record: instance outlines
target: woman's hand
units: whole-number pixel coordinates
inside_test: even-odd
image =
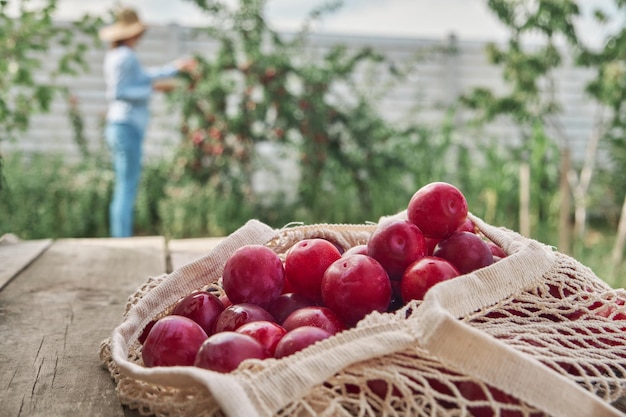
[[[153,90],[156,91],[164,93],[170,92],[176,89],[179,85],[179,83],[174,79],[167,79],[163,80],[159,80],[154,82],[153,85]]]
[[[193,58],[184,58],[178,60],[174,62],[174,64],[179,72],[186,72],[190,73],[195,71],[197,67],[197,61]]]

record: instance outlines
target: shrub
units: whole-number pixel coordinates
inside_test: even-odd
[[[0,198],[0,233],[14,233],[25,239],[68,237],[95,237],[108,235],[108,203],[112,185],[112,173],[93,168],[91,161],[75,164],[66,163],[61,155],[41,155],[37,154],[26,157],[19,153],[5,157],[5,183]]]

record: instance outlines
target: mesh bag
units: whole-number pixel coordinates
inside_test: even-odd
[[[626,292],[612,289],[579,262],[543,244],[506,229],[495,227],[470,214],[480,234],[501,246],[508,255],[493,265],[434,286],[422,302],[412,301],[394,313],[372,313],[358,323],[356,327],[337,334],[286,358],[244,361],[238,369],[226,375],[194,367],[143,367],[138,336],[149,321],[169,313],[178,299],[200,288],[221,293],[220,274],[229,255],[244,244],[264,244],[283,256],[292,245],[304,238],[323,237],[346,249],[367,242],[376,225],[318,225],[287,227],[278,231],[252,219],[205,256],[167,275],[149,278],[129,299],[123,321],[101,345],[100,357],[114,379],[121,402],[145,415],[170,416],[476,416],[591,416],[598,417],[623,415],[610,404],[625,395],[626,373]]]

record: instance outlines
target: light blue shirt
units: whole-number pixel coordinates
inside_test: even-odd
[[[143,132],[146,128],[149,118],[149,101],[153,91],[152,85],[155,80],[171,77],[177,74],[177,69],[173,64],[152,68],[142,68],[136,53],[133,49],[126,46],[120,46],[109,50],[106,54],[104,62],[104,73],[106,84],[106,94],[108,103],[107,122],[119,122],[130,123],[138,128]]]

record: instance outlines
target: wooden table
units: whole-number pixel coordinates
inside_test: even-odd
[[[149,276],[155,276],[179,267],[207,252],[220,241],[216,238],[166,241],[163,237],[143,237],[124,239],[73,239],[20,241],[10,236],[0,238],[0,416],[25,417],[81,416],[92,417],[139,416],[138,412],[122,407],[115,392],[115,385],[108,372],[102,367],[98,356],[100,344],[121,321],[127,299]]]
[[[23,417],[55,417],[76,416],[93,417],[140,416],[138,412],[121,406],[115,392],[115,386],[108,372],[102,368],[98,355],[100,344],[121,321],[127,298],[149,277],[173,270],[201,256],[222,240],[217,238],[166,241],[163,237],[143,237],[124,239],[73,239],[21,241],[6,236],[0,239],[0,416]],[[615,406],[626,411],[626,402],[621,401]]]

